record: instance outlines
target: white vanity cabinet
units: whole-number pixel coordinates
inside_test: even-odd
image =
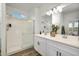
[[[65,51],[53,46],[54,45],[50,46],[52,45],[48,45],[47,48],[47,56],[72,56],[74,55],[70,53]]]
[[[36,36],[34,40],[34,47],[36,50],[37,51],[42,55],[46,55],[46,39],[41,37]]]
[[[70,53],[65,51],[66,50],[63,50],[65,46],[61,48],[59,45],[61,44],[58,44],[58,43],[51,40],[47,40],[47,56],[72,56],[74,55]],[[62,50],[62,48],[63,48],[63,49]]]
[[[34,46],[35,50],[41,54],[41,55],[50,56],[79,56],[79,49],[75,47],[69,45],[56,41],[54,40],[56,39],[51,39],[46,37],[40,36],[35,36],[34,42]]]
[[[47,39],[47,55],[50,56],[75,56],[74,52],[75,50],[76,52],[75,53],[79,51],[78,50],[71,48],[73,47],[67,46],[65,45],[55,41]]]

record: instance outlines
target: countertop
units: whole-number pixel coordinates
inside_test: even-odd
[[[54,37],[50,36],[49,32],[47,35],[43,34],[39,35],[41,34],[35,34],[35,36],[37,36],[49,39],[50,40],[56,41],[62,43],[75,47],[79,49],[79,36],[73,36],[67,35],[63,36],[65,35],[58,34]],[[65,38],[64,39],[64,37],[65,37]]]

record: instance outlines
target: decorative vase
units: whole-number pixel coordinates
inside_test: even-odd
[[[51,31],[50,34],[50,36],[55,37],[55,35],[56,33]]]

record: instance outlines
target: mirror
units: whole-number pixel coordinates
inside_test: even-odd
[[[65,27],[66,35],[68,35],[79,36],[79,3],[73,3],[67,6],[68,7],[63,8],[62,15],[63,13],[63,24]]]
[[[45,32],[43,31],[49,32],[51,31],[51,29],[47,31],[46,31],[47,29],[48,27],[48,29],[52,27],[51,26],[52,24],[60,26],[59,27],[59,28],[57,32],[57,34],[61,34],[64,35],[62,34],[66,35],[70,35],[79,36],[79,3],[66,3],[62,4],[58,6],[55,6],[57,7],[50,9],[52,10],[47,11],[45,15],[41,17],[42,22],[41,20],[40,24],[41,28],[40,31]],[[46,26],[45,28],[43,27]],[[49,15],[46,15],[47,14]],[[50,25],[50,26],[49,27],[49,25]]]

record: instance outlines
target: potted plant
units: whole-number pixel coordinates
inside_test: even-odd
[[[57,35],[57,30],[60,28],[56,25],[52,25],[52,31],[50,33],[51,36],[55,37],[56,33]]]

